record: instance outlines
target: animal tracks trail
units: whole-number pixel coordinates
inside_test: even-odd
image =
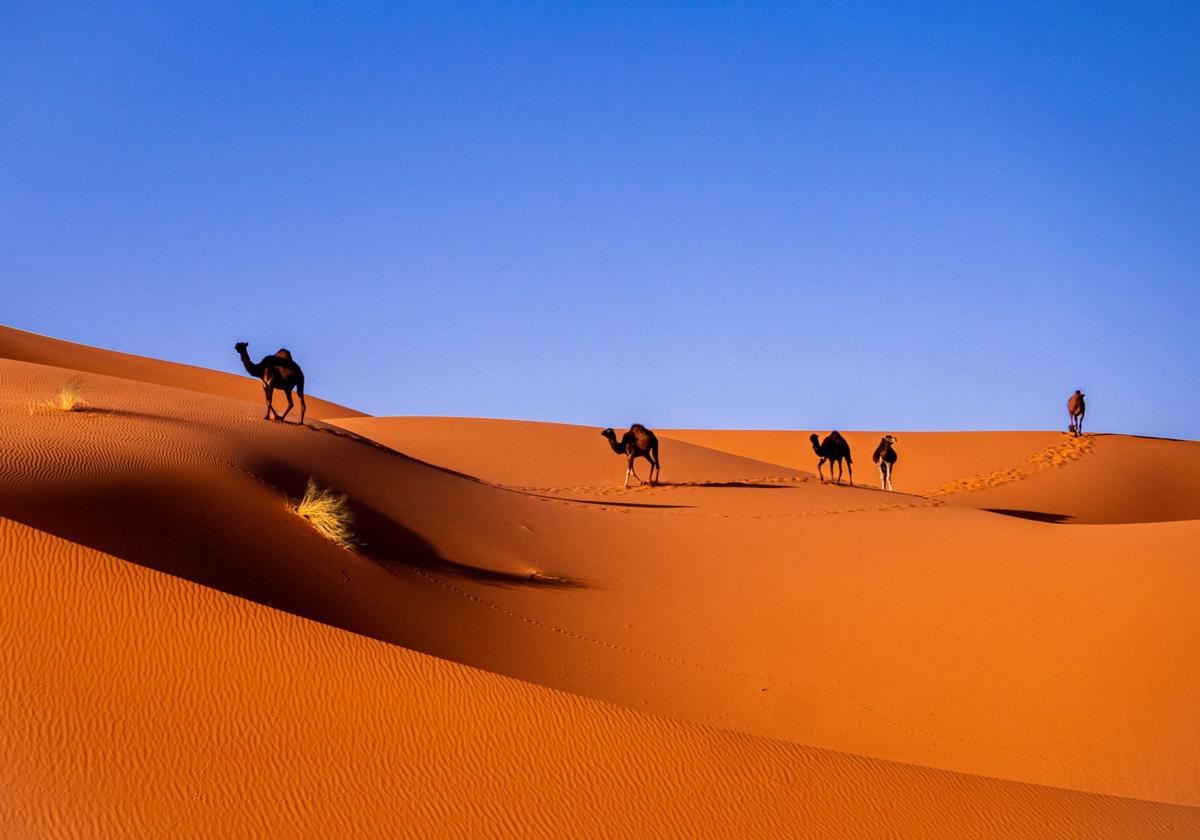
[[[814,484],[814,479],[804,476],[790,478],[751,478],[712,483],[698,482],[669,483],[655,487],[625,489],[602,486],[554,487],[508,487],[504,488],[549,503],[596,511],[627,514],[631,513],[739,520],[789,519],[884,511],[894,511],[942,506],[940,501],[917,496],[900,496],[902,500],[834,507],[804,507],[789,510],[765,509],[754,512],[733,512],[721,509],[720,501],[698,498],[690,492],[725,488],[770,489],[788,488]],[[581,497],[576,498],[560,495],[566,493]],[[685,490],[682,496],[671,491]],[[645,501],[633,501],[636,497]]]
[[[1041,450],[1016,467],[984,473],[944,484],[922,494],[933,498],[962,493],[967,493],[1000,486],[1022,480],[1049,469],[1067,466],[1093,451],[1095,445],[1093,436],[1068,437],[1058,445]]]

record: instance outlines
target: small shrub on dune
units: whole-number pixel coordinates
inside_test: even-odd
[[[354,542],[351,529],[352,515],[347,503],[347,497],[319,487],[313,478],[309,478],[304,496],[295,509],[296,513],[307,520],[324,537],[344,548],[353,548]]]
[[[37,409],[70,412],[80,411],[87,407],[86,401],[82,398],[83,388],[83,380],[79,377],[74,377],[63,384],[58,394],[52,399],[29,405],[29,411],[32,415]]]

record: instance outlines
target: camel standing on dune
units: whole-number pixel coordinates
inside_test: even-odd
[[[261,380],[266,401],[266,413],[263,419],[276,419],[283,422],[294,406],[291,390],[295,389],[301,402],[300,424],[303,425],[306,412],[306,404],[304,392],[304,375],[299,365],[293,360],[290,351],[283,347],[272,355],[266,356],[257,364],[252,361],[247,352],[248,343],[243,341],[235,344],[235,349],[239,354],[244,367],[249,374]],[[288,409],[280,416],[273,406],[273,394],[276,389],[283,391],[287,399]]]
[[[1069,426],[1068,431],[1072,433],[1077,437],[1082,434],[1082,424],[1086,408],[1084,398],[1085,396],[1078,388],[1068,400],[1067,405],[1069,416]]]
[[[892,445],[898,440],[891,434],[883,436],[872,456],[872,461],[879,466],[881,477],[881,489],[892,492],[892,475],[898,456]]]
[[[848,444],[838,431],[834,430],[821,441],[816,433],[810,435],[810,440],[814,451],[820,458],[818,465],[818,473],[820,480],[824,481],[822,466],[828,461],[830,468],[830,480],[833,481],[833,466],[836,461],[838,468],[837,484],[841,485],[843,459],[849,471],[849,483],[853,487],[852,458],[850,448]]]
[[[634,466],[635,459],[640,457],[646,459],[651,465],[649,479],[649,484],[656,485],[660,476],[659,445],[658,440],[654,433],[641,424],[634,423],[618,442],[615,432],[612,428],[604,429],[601,433],[609,442],[614,452],[625,455],[627,459],[627,469],[624,486],[628,488],[631,474],[641,484],[646,484],[637,476]]]

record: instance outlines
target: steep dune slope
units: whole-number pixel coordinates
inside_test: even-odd
[[[0,718],[0,833],[7,837],[62,836],[578,836],[996,837],[1077,838],[1179,837],[1200,832],[1200,810],[1068,792],[874,761],[669,721],[484,673],[355,636],[146,570],[0,518],[1,590],[6,607],[0,614]]]

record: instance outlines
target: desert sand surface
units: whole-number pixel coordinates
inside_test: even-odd
[[[514,421],[363,417],[330,403],[305,427],[261,420],[261,391],[251,377],[204,372],[4,330],[0,335],[0,518],[5,557],[3,756],[0,817],[5,835],[220,834],[385,836],[431,834],[543,836],[1150,837],[1200,834],[1200,625],[1196,621],[1200,495],[1186,489],[1200,462],[1197,443],[1051,433],[897,433],[897,494],[880,492],[869,455],[880,433],[850,433],[860,487],[820,484],[804,432],[662,431],[663,485],[622,489],[624,465],[594,428]],[[358,546],[351,552],[328,542],[290,510],[310,478],[349,497]],[[72,377],[84,378],[88,409],[69,413],[39,406]]]
[[[262,389],[256,380],[244,374],[239,364],[231,364],[228,372],[220,372],[174,362],[165,361],[91,347],[0,325],[0,358],[66,368],[83,373],[102,374],[216,396],[262,402]],[[361,412],[307,395],[309,418],[360,416]],[[267,347],[256,347],[247,351],[255,361],[275,351]],[[281,410],[287,401],[281,394],[276,394],[276,404]],[[237,358],[230,340],[230,358]]]

